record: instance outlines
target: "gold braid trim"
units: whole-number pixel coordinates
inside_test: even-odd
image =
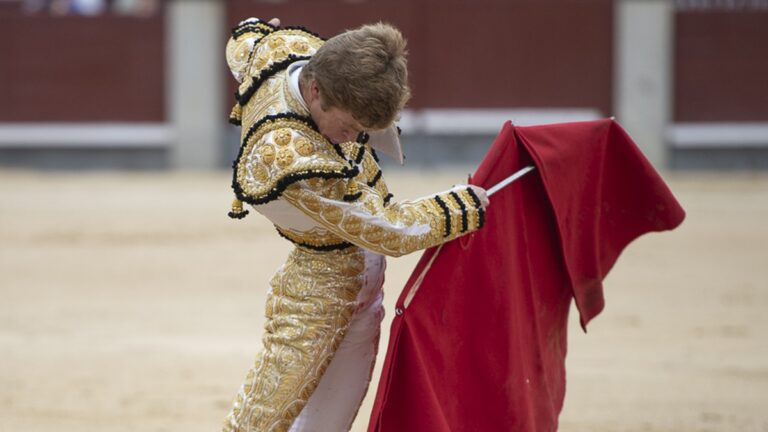
[[[246,20],[237,26],[232,31],[232,38],[235,40],[240,40],[243,36],[254,37],[250,35],[255,35],[255,37],[262,37],[276,29],[272,25],[259,20],[251,20]]]
[[[309,59],[325,43],[322,39],[305,31],[296,29],[285,29],[273,32],[256,41],[252,49],[245,72],[245,76],[238,90],[237,100],[241,105],[245,105],[262,82],[269,77],[286,68],[289,64],[301,59]]]
[[[291,116],[275,118],[263,118],[247,136],[235,165],[235,180],[232,184],[238,199],[256,205],[268,202],[279,197],[287,186],[297,181],[313,178],[350,178],[357,174],[357,170],[352,167],[341,149],[337,152],[325,138],[307,124]]]
[[[301,232],[282,227],[275,225],[276,229],[281,236],[299,246],[318,251],[336,250],[351,247],[352,243],[347,242],[343,239],[329,231],[316,228],[305,232]]]
[[[258,80],[261,72],[273,64],[286,60],[290,56],[310,56],[314,54],[324,42],[322,39],[305,31],[296,29],[281,29],[266,35],[257,42],[253,50],[254,54],[252,59],[251,70],[254,80]]]

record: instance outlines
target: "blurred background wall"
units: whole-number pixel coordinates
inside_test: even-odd
[[[235,84],[226,68],[222,53],[230,28],[246,17],[281,18],[284,25],[304,25],[325,38],[367,22],[386,21],[398,26],[409,40],[411,82],[414,96],[401,121],[409,164],[478,163],[505,119],[522,125],[617,116],[656,167],[687,169],[767,169],[768,161],[768,0],[505,0],[167,0],[0,0],[0,166],[66,169],[214,169],[228,167],[237,148],[238,130],[226,124]]]

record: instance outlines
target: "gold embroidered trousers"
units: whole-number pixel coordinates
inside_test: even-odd
[[[384,264],[384,258],[380,255],[355,247],[334,251],[317,252],[298,247],[291,252],[287,261],[272,278],[266,304],[266,319],[263,346],[238,393],[232,410],[225,420],[224,432],[258,431],[348,430],[368,386],[378,343],[379,326],[384,313],[381,304]]]

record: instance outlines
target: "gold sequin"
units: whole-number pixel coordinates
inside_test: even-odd
[[[277,161],[277,165],[281,168],[286,168],[292,164],[294,160],[294,152],[289,148],[283,148],[278,151],[278,153],[276,157]]]
[[[292,139],[292,135],[291,130],[286,128],[287,129],[283,129],[277,130],[274,134],[274,141],[277,145],[284,146],[290,143]]]
[[[397,233],[393,232],[388,232],[384,237],[383,243],[386,248],[392,250],[397,250],[397,246],[399,245],[400,241],[400,237]]]
[[[287,47],[283,46],[276,48],[272,51],[271,55],[272,59],[276,62],[284,59],[287,58],[290,53]]]
[[[268,177],[268,173],[266,168],[262,165],[256,165],[253,170],[253,174],[256,179],[257,180],[261,182],[266,181]]]
[[[363,232],[363,237],[369,242],[376,244],[380,242],[384,234],[382,227],[377,225],[365,225]]]
[[[302,156],[310,156],[314,151],[314,147],[310,141],[306,137],[301,136],[296,139],[295,144],[295,148],[298,154]]]
[[[265,68],[269,61],[269,59],[264,53],[260,53],[256,58],[254,64],[257,69],[260,70]]]
[[[305,181],[310,188],[314,189],[318,189],[321,186],[323,179],[317,178],[312,178]]]
[[[238,48],[233,57],[238,61],[241,62],[247,61],[248,57],[250,56],[251,48],[248,44],[241,44]]]
[[[329,182],[329,186],[326,188],[328,192],[327,197],[332,200],[341,201],[346,193],[346,182],[337,180],[335,181]]]
[[[309,51],[309,45],[306,41],[302,40],[293,40],[290,45],[291,49],[298,53],[303,54]]]
[[[374,214],[378,214],[379,212],[380,205],[376,197],[368,195],[365,199],[364,204],[369,213]]]
[[[343,217],[343,212],[338,206],[334,205],[327,205],[323,207],[321,215],[330,223],[336,225],[340,223]]]
[[[285,45],[285,40],[283,37],[279,36],[272,36],[267,38],[267,43],[270,48],[274,49],[282,46]]]
[[[306,195],[301,202],[309,211],[315,213],[319,212],[321,206],[320,199],[313,195]]]
[[[412,225],[415,221],[415,219],[412,208],[405,207],[401,212],[401,219],[403,224],[408,225]]]
[[[358,217],[349,217],[344,219],[342,226],[344,231],[355,237],[359,236],[362,231],[363,225],[361,221]]]
[[[406,252],[412,250],[414,250],[414,248],[418,247],[419,243],[416,237],[408,237],[404,240],[403,244],[403,248],[401,248],[401,252]]]
[[[363,163],[363,168],[364,174],[367,180],[372,180],[375,176],[379,170],[378,166],[371,156],[371,159],[366,158]]]
[[[274,147],[270,145],[265,145],[259,148],[259,152],[261,156],[261,160],[265,165],[270,165],[274,162],[276,153]]]

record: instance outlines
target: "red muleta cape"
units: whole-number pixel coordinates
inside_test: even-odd
[[[473,183],[489,188],[526,165],[535,164],[536,170],[492,196],[484,229],[444,245],[406,310],[404,300],[436,248],[426,251],[400,296],[368,432],[491,431],[555,431],[565,395],[565,366],[568,312],[572,297],[576,301],[583,327],[604,308],[602,282],[625,246],[643,233],[673,229],[683,221],[685,214],[673,195],[624,130],[612,119],[531,127],[514,127],[507,122],[473,177]]]

